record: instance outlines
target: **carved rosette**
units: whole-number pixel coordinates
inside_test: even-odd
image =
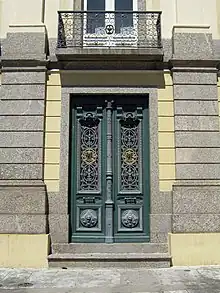
[[[90,228],[94,227],[96,226],[98,222],[98,218],[97,213],[95,210],[91,209],[86,209],[82,211],[80,215],[80,221],[83,227]]]
[[[123,211],[121,220],[124,227],[129,228],[134,228],[138,225],[139,221],[139,216],[137,211],[133,210],[126,210],[124,211]]]

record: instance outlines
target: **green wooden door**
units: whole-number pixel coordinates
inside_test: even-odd
[[[149,241],[149,134],[148,111],[148,100],[146,96],[91,96],[74,97],[72,105],[71,157],[71,164],[70,168],[71,178],[70,217],[71,242],[138,242]]]

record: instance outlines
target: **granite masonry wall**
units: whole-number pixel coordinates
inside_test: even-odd
[[[175,134],[176,158],[176,177],[177,181],[174,185],[173,190],[173,204],[172,231],[175,233],[206,232],[220,232],[220,197],[219,193],[220,175],[220,144],[219,121],[219,113],[217,87],[217,73],[216,64],[214,60],[211,35],[202,28],[202,33],[199,28],[194,28],[198,29],[198,33],[180,32],[174,32],[173,41],[174,54],[173,55],[173,76],[174,98]],[[188,61],[189,57],[191,60],[190,64]]]
[[[0,194],[1,198],[0,205],[0,229],[1,233],[43,234],[48,231],[47,225],[46,192],[45,185],[43,182],[43,167],[44,157],[43,153],[44,139],[45,86],[46,78],[45,55],[45,32],[43,27],[38,27],[39,32],[34,33],[30,32],[26,33],[17,32],[17,29],[13,32],[8,33],[7,37],[4,41],[2,49],[2,72],[0,110]]]

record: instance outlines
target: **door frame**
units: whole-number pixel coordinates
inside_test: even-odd
[[[149,98],[149,124],[150,146],[149,144],[150,156],[150,212],[158,215],[162,214],[161,219],[163,221],[164,208],[164,204],[161,200],[161,194],[159,191],[159,164],[158,141],[158,103],[157,88],[147,87],[102,87],[70,87],[62,87],[61,110],[61,122],[60,145],[60,175],[58,200],[59,204],[59,214],[60,224],[62,227],[62,232],[60,229],[54,229],[53,234],[53,239],[59,239],[59,242],[68,243],[70,234],[69,227],[69,220],[70,206],[68,205],[69,197],[69,176],[70,158],[69,154],[70,140],[70,101],[76,95],[88,93],[89,94],[95,94],[97,93],[105,95],[110,93],[115,94],[142,94]],[[156,229],[158,229],[155,225],[154,221],[150,220],[150,233]],[[53,226],[57,226],[57,219],[54,218]]]

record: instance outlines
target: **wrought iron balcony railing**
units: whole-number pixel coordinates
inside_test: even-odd
[[[57,48],[64,48],[77,47],[86,48],[99,48],[103,47],[112,48],[161,48],[161,12],[152,12],[120,11],[59,11],[58,14],[59,18],[58,29],[58,39]]]

